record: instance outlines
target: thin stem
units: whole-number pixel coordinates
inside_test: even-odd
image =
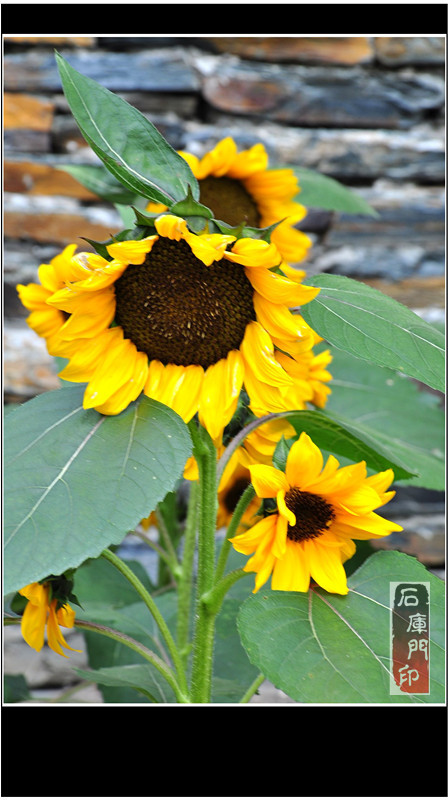
[[[227,530],[225,539],[222,545],[215,573],[215,582],[219,581],[223,576],[228,556],[231,546],[230,540],[236,533],[242,517],[255,496],[255,491],[251,483],[245,490],[238,501]]]
[[[115,641],[128,647],[140,655],[159,671],[173,690],[177,698],[180,703],[186,703],[190,702],[187,694],[180,687],[170,667],[151,650],[133,638],[112,628],[99,624],[83,620],[75,620],[74,627],[82,631],[89,631],[103,635]],[[13,625],[22,623],[20,618],[4,618],[4,625]]]
[[[215,618],[202,600],[203,595],[210,591],[214,582],[216,521],[217,515],[217,478],[216,474],[217,452],[210,437],[204,428],[189,424],[194,446],[194,453],[199,467],[199,521],[196,605],[196,625],[193,643],[193,659],[191,684],[192,702],[205,703],[210,702]]]
[[[259,674],[247,690],[238,703],[248,703],[259,687],[264,681],[266,677],[262,674]]]
[[[175,567],[170,556],[158,543],[154,541],[145,533],[136,530],[132,532],[136,537],[140,539],[151,548],[155,550],[160,557],[168,566],[172,573]]]
[[[130,568],[114,553],[106,548],[100,555],[111,563],[131,583],[146,605],[153,617],[167,645],[175,667],[181,689],[187,696],[188,693],[187,684],[185,672],[180,655],[173,638],[167,626],[165,621],[151,595]]]
[[[191,482],[187,517],[184,536],[184,542],[182,564],[177,584],[178,594],[177,637],[177,643],[186,668],[189,649],[188,645],[189,637],[189,628],[191,601],[192,597],[193,570],[198,514],[199,485],[197,481]]]

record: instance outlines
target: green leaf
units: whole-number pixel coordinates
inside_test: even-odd
[[[179,416],[166,406],[142,396],[119,415],[108,417],[82,407],[83,387],[68,386],[39,396],[10,413],[5,421],[5,553],[4,558],[5,592],[14,591],[31,582],[40,580],[50,574],[61,574],[68,568],[77,566],[87,558],[96,557],[110,544],[116,544],[173,489],[192,450],[188,429]]]
[[[331,416],[334,412],[342,414],[356,425],[361,424],[364,431],[376,441],[378,447],[385,446],[403,464],[417,477],[396,478],[404,483],[444,492],[445,484],[445,462],[444,458],[445,426],[445,415],[437,395],[419,389],[415,383],[403,375],[356,358],[332,347],[333,360],[329,368],[333,377],[331,383],[332,391],[327,403],[326,410]]]
[[[90,191],[105,201],[126,205],[130,205],[136,201],[136,196],[134,192],[128,190],[112,176],[109,171],[100,165],[64,165],[57,168],[69,174]]]
[[[75,668],[75,672],[81,677],[98,684],[121,689],[132,689],[154,703],[175,703],[176,699],[173,691],[161,677],[157,678],[157,671],[147,664],[128,664],[115,667],[107,667],[95,670],[86,670]],[[136,697],[135,702],[141,702],[142,698]]]
[[[392,467],[396,479],[411,477],[413,473],[406,468],[406,463],[402,463],[397,459],[393,449],[382,442],[377,441],[376,436],[359,424],[354,424],[351,420],[344,417],[314,410],[312,411],[302,411],[286,412],[276,415],[287,419],[299,434],[303,431],[307,433],[318,447],[337,456],[341,456],[355,462],[365,460],[368,467],[377,472]],[[292,441],[280,445],[285,456],[285,444],[289,451]],[[281,457],[279,452],[276,457]]]
[[[430,573],[414,558],[398,552],[381,552],[369,557],[348,580],[350,590],[347,596],[329,594],[316,585],[306,593],[275,591],[262,589],[243,603],[238,619],[238,626],[242,642],[252,663],[276,686],[299,703],[443,703],[445,678],[444,655],[444,583]],[[391,694],[390,585],[391,581],[430,582],[430,695]]]
[[[312,207],[343,212],[351,214],[357,214],[378,217],[378,213],[360,196],[334,179],[312,170],[296,166],[292,168],[299,182],[300,191],[295,200],[308,208]]]
[[[59,53],[55,54],[64,92],[74,117],[84,138],[112,175],[129,191],[169,206],[187,196],[189,186],[195,198],[199,198],[199,186],[186,161],[174,150],[146,117],[128,103],[93,80],[77,72]]]
[[[403,305],[373,288],[344,276],[322,274],[306,280],[304,284],[319,287],[320,291],[316,298],[302,308],[301,313],[310,326],[331,344],[361,359],[402,372],[440,391],[444,392],[444,337],[438,330]]]
[[[30,693],[25,676],[22,674],[16,674],[12,675],[4,674],[4,701],[6,704],[30,701],[32,699]]]

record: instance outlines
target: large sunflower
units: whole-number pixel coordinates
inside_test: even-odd
[[[341,468],[336,458],[330,454],[324,467],[323,454],[306,433],[302,433],[289,451],[285,473],[272,466],[262,464],[249,466],[251,481],[259,498],[276,501],[276,510],[266,516],[249,530],[234,537],[230,540],[237,551],[246,555],[253,554],[244,567],[245,571],[257,573],[254,592],[258,591],[272,573],[272,590],[308,591],[311,578],[327,591],[342,594],[349,592],[343,562],[352,556],[356,549],[353,539],[368,539],[381,537],[402,530],[400,526],[377,515],[375,510],[389,501],[396,492],[387,491],[394,477],[391,469],[367,477],[366,464],[362,462]]]
[[[248,226],[263,228],[279,222],[272,234],[271,241],[275,244],[284,260],[290,263],[296,263],[305,259],[312,244],[309,236],[293,227],[306,216],[306,208],[294,199],[300,190],[296,176],[291,168],[273,169],[268,168],[268,155],[263,145],[259,143],[246,150],[238,152],[236,142],[230,137],[226,137],[200,159],[191,153],[180,151],[180,155],[186,160],[199,183],[200,193],[200,202],[212,210],[214,217],[232,226],[237,226],[244,222]],[[148,208],[162,211],[165,207],[158,204],[149,204]]]
[[[319,290],[301,285],[301,275],[274,273],[273,266],[287,269],[275,245],[264,240],[221,235],[191,233],[185,220],[170,214],[163,214],[154,221],[155,233],[140,240],[115,242],[106,247],[110,261],[95,253],[72,255],[66,264],[65,285],[43,299],[45,307],[59,312],[58,329],[52,332],[57,338],[57,355],[68,358],[69,362],[60,374],[65,380],[87,383],[83,406],[107,414],[118,414],[143,391],[146,395],[170,406],[187,422],[196,414],[215,442],[219,442],[224,428],[233,416],[243,384],[255,408],[270,411],[297,407],[291,391],[296,380],[290,368],[294,359],[311,352],[316,337],[302,318],[289,310],[312,300]],[[287,352],[291,353],[291,365],[283,366],[278,359]],[[28,294],[38,293],[35,284]]]

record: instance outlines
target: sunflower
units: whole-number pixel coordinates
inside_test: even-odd
[[[52,594],[50,583],[46,582],[41,583],[35,582],[22,588],[18,593],[28,599],[21,621],[21,632],[27,644],[38,652],[43,648],[45,628],[47,628],[47,639],[49,647],[55,652],[67,658],[60,645],[75,652],[81,652],[69,646],[63,637],[60,627],[73,628],[76,613],[67,602],[62,606]]]
[[[311,579],[328,592],[346,594],[348,590],[343,563],[354,554],[356,547],[352,539],[367,539],[385,536],[394,531],[401,531],[402,527],[377,515],[374,511],[394,497],[395,491],[387,491],[395,476],[390,469],[367,477],[366,465],[364,461],[341,468],[335,456],[330,455],[325,465],[321,451],[304,431],[289,450],[285,472],[265,464],[249,466],[251,480],[258,498],[276,500],[276,511],[269,513],[249,530],[234,537],[230,540],[237,551],[246,555],[253,554],[244,567],[244,571],[257,573],[254,592],[258,591],[272,573],[271,588],[275,590],[307,592]]]
[[[196,413],[215,443],[220,443],[223,430],[233,416],[243,383],[255,407],[270,409],[272,392],[283,410],[291,407],[279,400],[294,384],[294,379],[274,355],[291,351],[293,358],[312,350],[315,339],[311,330],[299,315],[289,310],[314,299],[319,289],[301,285],[300,275],[294,279],[278,272],[284,265],[275,245],[264,240],[217,234],[195,234],[189,231],[186,220],[171,214],[162,214],[154,222],[155,233],[138,240],[116,241],[106,247],[110,261],[96,253],[78,253],[67,260],[64,286],[45,296],[45,307],[59,313],[58,324],[52,334],[57,337],[57,355],[70,359],[60,374],[63,380],[86,383],[83,405],[105,414],[118,414],[142,392],[174,409],[188,423]]]
[[[268,227],[274,223],[280,222],[272,234],[272,241],[277,247],[283,259],[291,264],[305,260],[312,243],[308,236],[294,227],[307,213],[305,207],[294,200],[300,190],[296,176],[291,168],[268,169],[268,156],[263,145],[259,143],[238,153],[236,142],[230,137],[226,137],[200,159],[193,154],[183,151],[179,153],[188,163],[199,184],[200,192],[200,202],[211,209],[215,218],[235,227],[244,222],[249,226],[259,228]],[[147,210],[165,210],[163,205],[150,203]]]

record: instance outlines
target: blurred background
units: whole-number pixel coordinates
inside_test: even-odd
[[[150,119],[174,148],[202,155],[225,136],[232,136],[241,149],[262,141],[269,154],[269,166],[297,165],[321,172],[356,190],[378,213],[378,217],[346,215],[311,207],[300,227],[310,235],[314,244],[304,267],[310,275],[324,270],[366,282],[400,301],[433,324],[444,325],[445,38],[436,36],[386,37],[132,37],[124,36],[74,37],[4,37],[4,386],[6,403],[22,402],[59,385],[53,360],[47,354],[43,342],[25,324],[27,313],[17,298],[15,284],[37,281],[37,270],[71,242],[89,250],[81,236],[102,241],[123,227],[114,207],[98,199],[58,167],[65,165],[99,163],[79,132],[63,94],[54,57],[55,48],[77,69],[124,98]],[[410,552],[444,577],[444,509],[442,493],[417,490],[398,497],[398,513],[406,516]],[[24,666],[20,632],[10,627],[6,672],[26,672],[28,681],[45,693],[55,685],[70,685],[74,673],[51,651],[35,654],[28,650]],[[263,700],[284,701],[280,694],[268,695]]]

